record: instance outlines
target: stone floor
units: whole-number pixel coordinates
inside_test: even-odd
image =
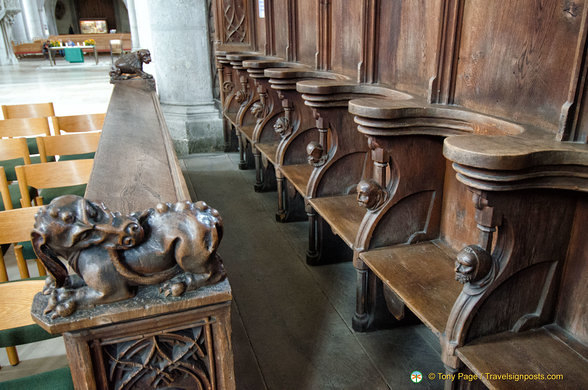
[[[442,372],[438,341],[422,324],[356,334],[350,327],[355,297],[355,272],[350,262],[313,267],[305,264],[307,222],[280,224],[275,222],[276,192],[258,193],[253,192],[254,172],[237,170],[237,154],[194,154],[181,160],[189,186],[197,199],[204,200],[220,211],[224,221],[225,234],[219,251],[225,262],[234,295],[232,311],[233,341],[237,389],[377,389],[442,388],[444,383],[426,380],[416,385],[410,381],[410,372],[418,370],[424,374]],[[25,59],[18,66],[0,66],[0,104],[54,101],[57,115],[106,111],[111,89],[108,79],[109,57],[102,57],[99,65],[88,63],[48,67],[48,61]],[[62,340],[59,338],[18,348],[22,363],[14,367],[8,366],[5,352],[0,350],[0,381],[66,365]]]

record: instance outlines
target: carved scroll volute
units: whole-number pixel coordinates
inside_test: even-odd
[[[327,154],[325,153],[326,147],[326,140],[328,129],[324,122],[324,119],[319,115],[317,111],[313,109],[314,115],[316,122],[316,126],[319,132],[319,141],[312,141],[307,145],[306,149],[307,155],[307,159],[310,164],[316,167],[324,165],[327,159]]]
[[[284,109],[284,116],[279,117],[276,121],[273,127],[274,131],[279,134],[282,138],[286,138],[292,134],[293,130],[292,118],[292,114],[293,108],[288,99],[282,99],[282,106]]]
[[[493,237],[497,227],[502,224],[502,215],[489,205],[486,195],[481,191],[475,191],[473,199],[476,210],[476,217],[477,227],[480,231],[478,245],[468,245],[457,254],[455,266],[456,280],[465,285],[462,292],[455,303],[449,317],[445,334],[442,338],[442,358],[449,371],[457,369],[460,363],[455,354],[455,349],[463,345],[474,312],[500,271],[500,267],[496,256],[491,256]]]
[[[230,66],[224,66],[222,67],[223,73],[223,80],[222,89],[225,96],[227,96],[232,92],[234,88],[234,84],[232,80],[232,70]]]

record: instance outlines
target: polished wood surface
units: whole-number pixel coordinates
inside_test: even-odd
[[[22,280],[8,283],[0,283],[0,299],[3,303],[0,306],[0,330],[5,330],[34,324],[30,312],[34,296],[41,291],[45,283],[44,280]]]
[[[35,118],[27,118],[5,119],[0,121],[0,137],[21,137],[28,136],[45,135],[47,136],[51,134],[49,124],[47,118],[33,117]]]
[[[583,388],[588,381],[588,371],[586,371],[586,358],[579,354],[561,341],[556,332],[544,328],[520,333],[507,332],[481,339],[457,350],[458,355],[472,370],[489,389],[499,389],[513,387],[526,389]],[[499,374],[523,374],[531,376],[526,380],[518,380],[514,377],[501,378]]]
[[[24,164],[31,164],[28,146],[25,138],[14,138],[12,139],[0,139],[0,158],[3,160],[7,160],[19,158],[23,158]]]
[[[353,247],[358,231],[360,223],[366,212],[365,208],[358,205],[356,195],[341,196],[318,198],[314,198],[309,200],[310,205],[314,208],[333,229],[334,233],[340,236],[349,247]]]
[[[85,196],[92,201],[103,201],[111,209],[126,213],[149,208],[160,202],[170,202],[189,199],[189,195],[174,151],[171,144],[166,124],[158,113],[159,105],[154,103],[157,97],[153,90],[143,89],[143,80],[137,80],[137,82],[131,81],[130,88],[115,88],[112,95],[95,159],[94,167]],[[112,180],[112,172],[117,172],[118,180]],[[142,128],[141,132],[133,131],[137,128]],[[152,109],[143,109],[143,107],[157,107]],[[150,149],[150,154],[144,151]]]
[[[308,181],[313,170],[312,166],[308,164],[301,164],[297,165],[289,165],[282,167],[282,172],[284,176],[296,189],[300,194],[306,194]]]
[[[454,280],[454,264],[455,252],[440,242],[427,242],[418,244],[380,248],[361,253],[360,257],[376,274],[383,283],[390,287],[423,322],[439,337],[444,331],[452,307],[463,286]]]

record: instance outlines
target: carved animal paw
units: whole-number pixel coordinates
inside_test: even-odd
[[[48,303],[44,311],[44,315],[50,315],[50,319],[54,319],[58,317],[66,317],[72,314],[76,309],[76,303],[74,299],[75,295],[75,290],[67,289],[59,288],[61,289],[53,289],[50,295]]]
[[[175,277],[163,283],[160,288],[160,293],[167,297],[171,294],[173,296],[180,296],[186,291],[194,290],[204,285],[205,285],[208,275],[202,274],[195,274],[186,272]]]

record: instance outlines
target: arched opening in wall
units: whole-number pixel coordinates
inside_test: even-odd
[[[106,20],[106,32],[126,33],[130,32],[130,27],[128,13],[126,6],[123,0],[68,0],[73,2],[77,15],[78,21],[83,20]]]

